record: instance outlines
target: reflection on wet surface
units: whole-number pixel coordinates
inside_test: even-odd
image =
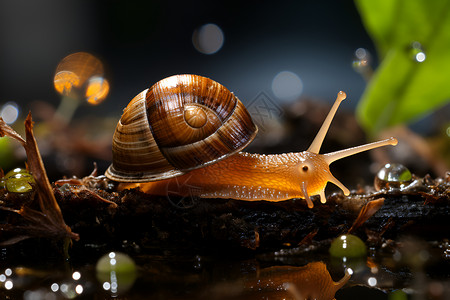
[[[334,299],[335,293],[347,283],[351,276],[351,271],[347,270],[344,277],[337,282],[334,282],[326,268],[326,265],[322,262],[312,262],[303,267],[281,266],[273,266],[260,271],[256,279],[250,280],[245,284],[245,289],[250,292],[250,296],[256,296],[253,298],[281,298],[286,299],[290,298],[297,299],[312,299],[323,300]]]
[[[11,299],[84,299],[101,298],[148,299],[152,298],[165,299],[340,299],[355,299],[356,295],[363,296],[367,299],[386,299],[392,293],[405,297],[414,295],[415,299],[448,299],[450,288],[448,278],[449,260],[444,258],[449,248],[446,242],[432,244],[410,240],[403,240],[400,246],[387,245],[377,251],[370,249],[368,258],[332,258],[318,248],[309,253],[304,248],[302,252],[278,252],[259,254],[222,253],[215,255],[190,254],[167,250],[152,249],[153,254],[142,254],[134,249],[131,256],[116,252],[99,250],[84,257],[77,255],[72,262],[56,261],[52,267],[44,267],[37,262],[7,264],[9,254],[4,249],[0,267],[0,297]],[[125,256],[123,267],[115,266]],[[108,262],[106,266],[98,267],[102,259]],[[436,263],[439,252],[442,260]],[[416,256],[423,258],[419,265]],[[130,272],[126,271],[131,265],[134,271]],[[429,277],[431,271],[434,275]],[[92,261],[86,257],[92,257]]]

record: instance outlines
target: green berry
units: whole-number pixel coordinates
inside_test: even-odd
[[[362,240],[358,237],[354,235],[349,234],[345,235],[342,235],[332,241],[329,251],[332,257],[345,257],[349,258],[362,257],[367,254],[367,250],[366,246]]]
[[[24,168],[16,168],[12,170],[11,170],[7,173],[6,174],[4,177],[5,178],[7,178],[15,176],[17,174],[31,174]]]
[[[29,173],[11,173],[11,170],[5,177],[5,184],[7,191],[13,193],[25,193],[29,192],[33,190],[33,186],[31,185],[35,183],[34,177]]]

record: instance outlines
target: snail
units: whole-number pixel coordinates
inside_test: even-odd
[[[159,195],[167,195],[169,190],[183,196],[192,195],[204,198],[228,198],[251,201],[255,200],[278,201],[296,198],[304,198],[309,208],[313,208],[312,195],[319,195],[322,203],[326,203],[325,188],[328,181],[336,184],[347,196],[351,192],[331,174],[329,166],[332,162],[360,152],[387,145],[397,145],[397,140],[392,138],[326,154],[319,154],[323,140],[339,105],[347,97],[343,91],[339,92],[336,100],[318,133],[308,150],[302,152],[267,155],[246,153],[241,151],[253,140],[257,132],[257,128],[241,101],[231,92],[220,84],[208,78],[196,75],[174,75],[158,82],[132,99],[125,109],[113,135],[113,162],[104,175],[111,180],[121,182],[121,189],[138,187],[144,192]]]

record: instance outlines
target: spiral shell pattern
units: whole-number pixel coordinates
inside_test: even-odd
[[[142,182],[158,180],[174,177],[215,162],[242,150],[252,141],[257,132],[257,128],[241,101],[232,93],[222,85],[210,79],[196,75],[175,75],[159,81],[149,89],[142,92],[133,99],[126,108],[117,126],[113,139],[113,162],[105,174],[110,179],[122,182]]]

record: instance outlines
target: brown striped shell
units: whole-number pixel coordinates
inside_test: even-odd
[[[225,158],[245,148],[253,139],[257,132],[257,128],[243,104],[237,97],[222,85],[208,78],[195,75],[175,75],[159,81],[150,88],[137,95],[126,107],[114,133],[112,146],[113,156],[113,162],[104,175],[110,179],[121,182],[144,182],[165,179],[181,175],[191,170],[208,165]]]

